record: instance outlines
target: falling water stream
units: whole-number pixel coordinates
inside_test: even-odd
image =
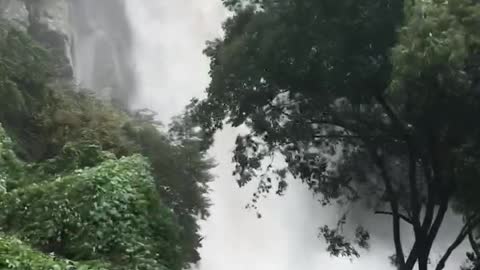
[[[86,0],[70,0],[71,16],[70,16],[73,39],[72,57],[75,64],[75,76],[81,86],[90,89],[95,89],[100,96],[112,98],[121,101],[127,101],[133,96],[136,85],[132,54],[133,50],[132,43],[132,30],[126,14],[126,8],[124,0],[104,0],[100,1]]]
[[[74,52],[77,79],[87,87],[97,89],[120,89],[116,93],[134,108],[149,108],[158,112],[161,120],[166,123],[174,115],[179,114],[192,97],[201,97],[209,81],[208,71],[209,65],[208,60],[202,53],[206,41],[221,36],[221,23],[227,16],[219,0],[74,0],[76,7],[76,45]],[[263,218],[257,219],[256,213],[246,210],[244,206],[251,198],[255,185],[242,189],[238,188],[232,176],[233,165],[231,161],[234,139],[241,129],[227,128],[216,135],[216,142],[210,153],[219,163],[213,172],[217,179],[211,184],[211,197],[213,204],[210,218],[201,223],[204,239],[201,251],[202,260],[196,267],[201,270],[295,270],[332,269],[344,270],[363,269],[394,269],[389,266],[387,257],[393,253],[391,242],[391,228],[388,218],[367,216],[357,213],[358,221],[373,229],[372,249],[357,260],[331,258],[325,251],[325,243],[316,238],[319,225],[335,223],[339,216],[338,211],[323,208],[304,186],[292,179],[287,194],[283,197],[271,197],[262,201],[260,208]],[[439,238],[452,239],[454,234],[442,233]],[[92,17],[90,21],[81,21],[86,17]],[[438,248],[444,249],[445,245],[439,244]],[[455,228],[453,223],[446,227]]]

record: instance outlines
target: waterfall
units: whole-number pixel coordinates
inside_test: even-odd
[[[220,36],[221,30],[220,26],[225,14],[220,1],[214,0],[136,0],[127,2],[127,8],[134,30],[134,45],[135,49],[134,56],[136,63],[138,78],[138,96],[133,102],[134,108],[141,108],[146,107],[154,109],[159,113],[159,118],[166,123],[174,115],[179,113],[192,97],[199,97],[209,82],[208,69],[208,60],[202,53],[205,46],[205,41]]]
[[[103,0],[99,1],[91,0],[70,0],[70,20],[73,42],[72,54],[75,78],[81,87],[96,90],[98,95],[104,98],[110,98],[124,105],[128,105],[135,92],[135,76],[132,54],[132,30],[126,13],[125,0]]]

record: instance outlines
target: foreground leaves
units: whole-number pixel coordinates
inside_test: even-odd
[[[109,265],[96,262],[84,263],[80,263],[47,255],[35,250],[16,238],[12,237],[8,237],[0,234],[0,268],[3,269],[28,270],[105,270],[109,269]]]

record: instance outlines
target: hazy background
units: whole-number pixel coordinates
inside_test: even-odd
[[[325,251],[325,245],[322,240],[316,238],[319,225],[335,223],[339,216],[331,209],[322,209],[320,205],[303,186],[292,180],[286,196],[281,198],[274,196],[262,202],[260,209],[263,215],[263,219],[257,219],[254,212],[245,210],[244,206],[251,198],[255,185],[239,190],[232,176],[233,166],[231,162],[233,143],[239,130],[228,128],[216,135],[216,142],[210,154],[217,159],[218,165],[213,172],[217,177],[211,185],[212,190],[211,197],[214,204],[211,209],[212,217],[202,224],[202,231],[205,236],[204,245],[201,251],[202,260],[199,266],[199,270],[291,270],[336,269],[340,270],[367,269],[390,269],[387,257],[393,253],[391,237],[391,227],[389,218],[374,217],[357,213],[358,219],[370,228],[374,238],[371,251],[354,261],[331,258]],[[156,110],[163,121],[167,122],[170,117],[179,113],[192,97],[201,97],[209,81],[208,70],[208,60],[202,53],[206,40],[221,36],[221,23],[226,16],[226,12],[221,5],[220,0],[127,0],[127,9],[133,31],[133,45],[138,97],[133,102],[134,107],[139,108],[147,107]],[[453,239],[456,235],[455,222],[449,222],[449,229],[445,229],[439,237],[443,239]],[[460,260],[464,259],[462,252],[458,252]],[[438,248],[445,249],[445,245],[440,244]],[[448,267],[453,270],[458,267]]]

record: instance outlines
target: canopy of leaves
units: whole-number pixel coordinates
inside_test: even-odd
[[[157,187],[165,203],[174,210],[178,221],[183,228],[181,235],[185,255],[188,261],[197,262],[200,258],[197,250],[201,245],[201,239],[197,218],[205,218],[209,216],[208,208],[210,204],[208,197],[208,184],[213,178],[208,171],[214,166],[213,162],[206,157],[206,153],[200,149],[199,143],[201,142],[193,130],[186,117],[179,117],[173,123],[168,135],[163,134],[148,121],[132,121],[125,126],[126,135],[135,143],[136,150],[149,158],[152,164],[153,174],[156,180]]]
[[[412,269],[418,258],[420,269],[426,269],[431,246],[454,197],[466,221],[457,239],[439,262],[437,269],[442,269],[451,252],[467,235],[478,222],[478,182],[480,163],[478,158],[480,129],[475,120],[480,114],[479,93],[480,7],[477,1],[466,0],[436,1],[357,1],[271,0],[245,1],[228,0],[224,2],[235,14],[224,23],[225,37],[209,43],[205,52],[211,61],[211,83],[207,90],[207,99],[195,102],[193,111],[209,137],[226,121],[235,126],[246,124],[252,133],[238,138],[234,156],[239,185],[243,186],[255,177],[266,175],[265,179],[260,177],[259,192],[264,193],[273,188],[272,178],[276,175],[278,182],[277,193],[284,194],[286,172],[302,180],[315,192],[322,195],[324,204],[334,201],[353,203],[359,199],[370,200],[375,212],[392,214],[397,264],[403,269]],[[356,254],[336,229],[323,228],[322,235],[330,242],[341,243],[330,247],[335,254]],[[417,241],[408,256],[404,256],[400,236],[400,219],[413,227]],[[284,154],[288,168],[262,173],[262,160],[278,153]],[[421,219],[420,212],[426,213]]]
[[[208,135],[212,136],[216,129],[221,128],[225,119],[235,126],[246,123],[253,131],[248,137],[238,139],[234,158],[238,165],[236,170],[241,186],[258,174],[262,160],[276,152],[285,154],[289,172],[305,181],[313,191],[324,194],[325,203],[347,194],[350,200],[357,197],[349,186],[351,170],[336,170],[339,165],[369,169],[357,163],[342,162],[337,166],[327,166],[326,160],[330,160],[338,149],[348,149],[352,145],[358,145],[358,131],[369,131],[368,137],[379,136],[382,116],[381,108],[374,104],[374,96],[383,94],[389,85],[392,66],[389,60],[389,53],[396,41],[396,28],[401,24],[403,16],[403,1],[283,1],[265,0],[239,8],[240,1],[226,1],[226,5],[235,9],[235,15],[224,23],[225,39],[210,42],[205,52],[211,59],[211,84],[207,90],[208,98],[197,103],[194,109],[197,118]],[[279,170],[279,184],[277,193],[282,193],[286,186],[284,179],[286,170]],[[344,156],[361,154],[344,152]],[[351,130],[345,129],[352,124]]]

